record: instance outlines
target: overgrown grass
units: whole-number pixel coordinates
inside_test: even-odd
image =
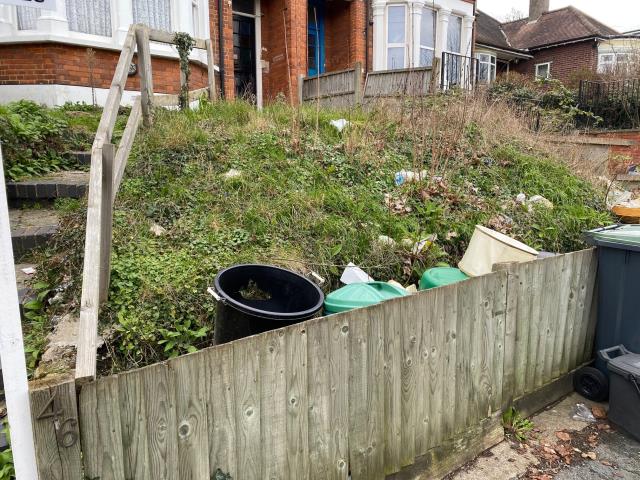
[[[0,139],[2,143],[5,166],[5,175],[12,181],[42,175],[53,172],[81,167],[68,152],[75,151],[82,151],[90,149],[102,113],[101,108],[80,104],[69,103],[59,108],[48,108],[31,101],[24,100],[0,106]],[[125,116],[120,116],[115,127],[116,140],[124,129]]]
[[[181,112],[157,111],[154,128],[139,135],[116,203],[110,298],[101,315],[101,333],[107,345],[102,352],[103,371],[115,371],[145,364],[209,345],[215,322],[214,301],[205,291],[221,268],[237,263],[256,262],[281,265],[306,274],[312,270],[327,278],[326,291],[336,288],[341,270],[349,262],[355,262],[377,279],[414,283],[427,268],[443,263],[453,265],[461,258],[476,224],[493,226],[538,249],[562,252],[583,248],[582,231],[611,221],[602,202],[604,194],[578,178],[558,162],[529,146],[516,123],[500,126],[501,122],[517,122],[495,106],[468,105],[464,98],[453,97],[406,105],[399,110],[352,111],[340,112],[321,110],[316,131],[316,108],[294,111],[280,103],[258,112],[245,103],[202,104],[197,111]],[[48,258],[49,284],[56,285],[64,277],[73,282],[64,305],[77,309],[79,297],[84,208],[67,202],[59,207],[65,216],[65,227],[54,248],[57,254]],[[519,192],[543,195],[556,205],[552,210],[536,207],[530,211],[514,201]],[[428,170],[428,179],[396,187],[394,181],[395,172],[404,169]],[[437,239],[423,252],[412,252],[413,242],[430,237]],[[329,122],[343,116],[352,124],[341,134]],[[158,237],[150,229],[157,224],[167,231]],[[378,240],[382,234],[396,240],[394,245]],[[226,179],[225,174],[235,168],[241,176]]]

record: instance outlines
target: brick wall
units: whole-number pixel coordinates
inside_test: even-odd
[[[625,174],[630,166],[635,165],[640,166],[640,130],[622,130],[598,133],[593,136],[623,140],[630,140],[636,143],[630,146],[625,146],[613,145],[609,147],[609,172],[612,174]]]
[[[568,84],[575,82],[580,73],[588,71],[594,73],[597,69],[597,45],[592,41],[586,41],[577,43],[536,51],[533,59],[518,63],[512,66],[512,69],[533,79],[535,75],[535,65],[541,63],[552,62],[551,69],[551,77]]]
[[[106,50],[94,49],[95,57],[92,73],[90,66],[86,48],[77,46],[49,43],[36,44],[0,45],[0,85],[17,85],[51,84],[82,86],[109,89],[119,57],[119,52]],[[180,88],[180,77],[178,60],[155,57],[152,60],[154,91],[158,93],[178,93]],[[190,89],[207,87],[207,69],[192,63]],[[126,89],[135,91],[140,89],[139,74],[128,78]],[[138,63],[135,55],[133,62]],[[91,80],[91,72],[93,79],[93,86]]]

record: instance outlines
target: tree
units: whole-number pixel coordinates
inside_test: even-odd
[[[527,18],[527,15],[522,11],[514,7],[512,7],[510,11],[504,16],[504,21],[506,22],[510,22],[520,20]]]

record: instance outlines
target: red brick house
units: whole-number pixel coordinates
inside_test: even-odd
[[[476,51],[488,50],[486,54],[503,60],[502,70],[515,71],[531,78],[554,78],[567,83],[573,83],[580,79],[601,72],[605,64],[612,61],[611,49],[619,42],[629,43],[638,36],[621,34],[572,6],[550,11],[549,0],[531,0],[528,18],[505,23],[501,23],[482,12],[478,12],[476,47]],[[628,61],[629,57],[625,52],[613,56],[613,60]]]
[[[0,103],[28,97],[38,102],[54,105],[67,101],[104,102],[127,29],[133,23],[143,23],[155,29],[186,32],[198,38],[211,38],[220,92],[227,99],[248,95],[259,105],[281,96],[297,98],[299,77],[350,68],[359,61],[366,70],[430,66],[432,59],[446,53],[463,57],[472,56],[475,0],[63,0],[57,0],[55,12],[0,4]],[[176,50],[166,45],[152,44],[155,93],[178,93],[179,74]],[[192,88],[206,87],[206,52],[195,51],[192,56]],[[126,103],[137,93],[139,85],[137,74],[132,73],[123,98]]]

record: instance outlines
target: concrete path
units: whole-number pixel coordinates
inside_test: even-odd
[[[556,405],[532,417],[534,429],[528,436],[527,442],[523,444],[507,439],[484,453],[468,464],[445,478],[452,480],[499,480],[518,479],[541,480],[598,480],[611,479],[640,480],[640,443],[604,420],[592,424],[574,420],[570,416],[576,404],[583,403],[590,407],[599,406],[574,393]],[[599,405],[606,410],[607,405]]]

